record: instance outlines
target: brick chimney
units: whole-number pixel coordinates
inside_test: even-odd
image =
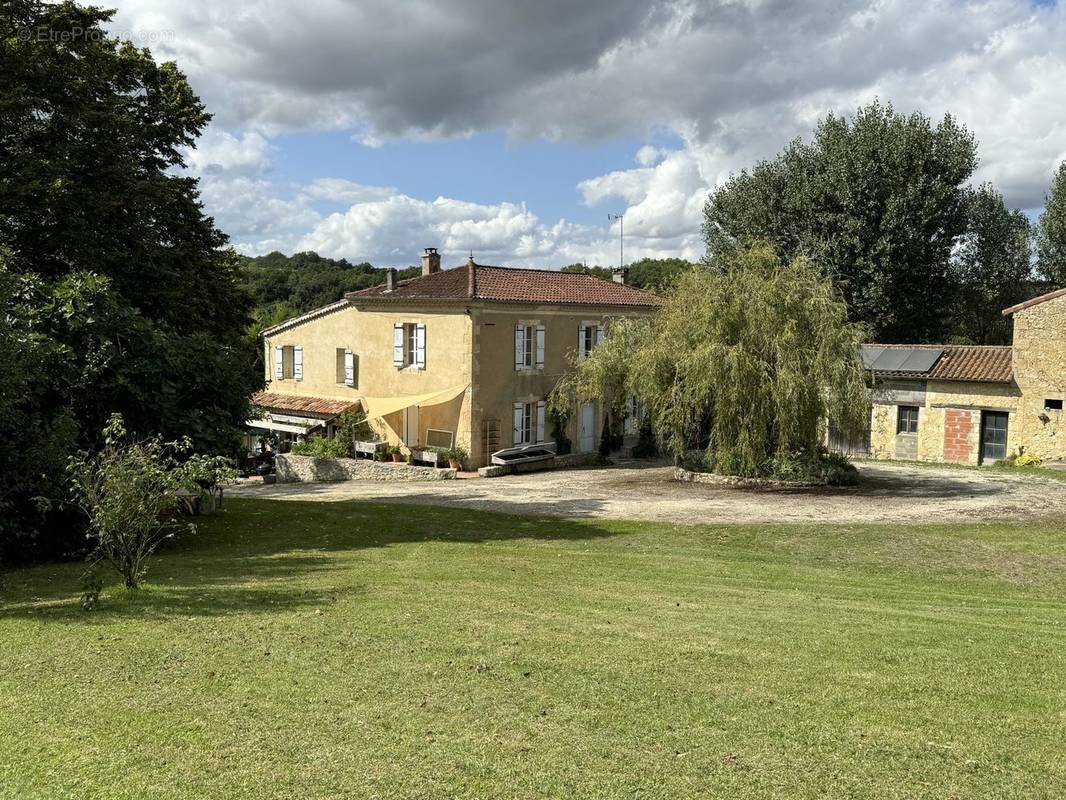
[[[441,261],[437,248],[430,248],[426,247],[421,257],[422,273],[423,276],[440,271]]]
[[[394,268],[387,268],[385,272],[385,277],[386,281],[385,286],[385,291],[390,292],[394,290],[396,286],[397,270]]]
[[[612,273],[612,278],[613,282],[623,285],[627,283],[628,273],[628,268],[615,268]]]
[[[476,265],[471,255],[466,265],[467,269],[468,284],[467,291],[468,297],[472,298],[477,296],[476,273]]]

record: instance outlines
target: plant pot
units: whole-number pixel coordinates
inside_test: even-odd
[[[406,461],[405,456],[401,453],[392,453],[391,458],[394,463],[402,463]]]
[[[462,465],[460,461],[456,460],[449,460],[449,464],[450,468],[458,471],[462,469]]]

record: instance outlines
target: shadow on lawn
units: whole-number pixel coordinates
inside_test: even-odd
[[[151,563],[146,589],[115,592],[119,581],[103,564],[99,571],[107,586],[107,596],[99,609],[87,614],[79,608],[79,577],[85,569],[84,563],[44,564],[10,573],[0,593],[0,617],[83,623],[121,616],[145,619],[224,616],[233,613],[266,613],[331,604],[333,592],[291,588],[291,579],[337,569],[337,553],[423,542],[440,542],[473,545],[524,539],[548,541],[594,539],[618,535],[588,522],[579,523],[560,518],[515,517],[454,507],[394,505],[352,501],[331,502],[229,498],[224,513],[200,521],[197,533],[178,538],[157,553]],[[337,591],[349,594],[362,588],[345,582]]]

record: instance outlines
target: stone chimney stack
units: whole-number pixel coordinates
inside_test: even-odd
[[[615,268],[612,273],[612,278],[613,282],[624,285],[627,283],[628,275],[628,268]]]
[[[397,270],[394,268],[387,268],[385,274],[386,282],[385,287],[386,285],[385,291],[392,292],[396,286]]]
[[[423,276],[440,271],[441,261],[437,248],[431,248],[427,247],[421,257],[422,271]]]
[[[467,293],[468,297],[473,298],[477,296],[476,270],[477,266],[471,255],[466,265],[468,282]]]

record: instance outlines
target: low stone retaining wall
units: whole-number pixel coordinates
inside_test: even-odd
[[[288,454],[276,456],[275,463],[278,482],[335,482],[351,480],[406,481],[426,481],[455,479],[456,470],[408,465],[404,463],[380,462],[364,459],[323,459]]]
[[[721,485],[742,488],[808,488],[823,485],[811,482],[787,481],[767,479],[749,478],[691,471],[676,467],[673,477],[675,481]]]

